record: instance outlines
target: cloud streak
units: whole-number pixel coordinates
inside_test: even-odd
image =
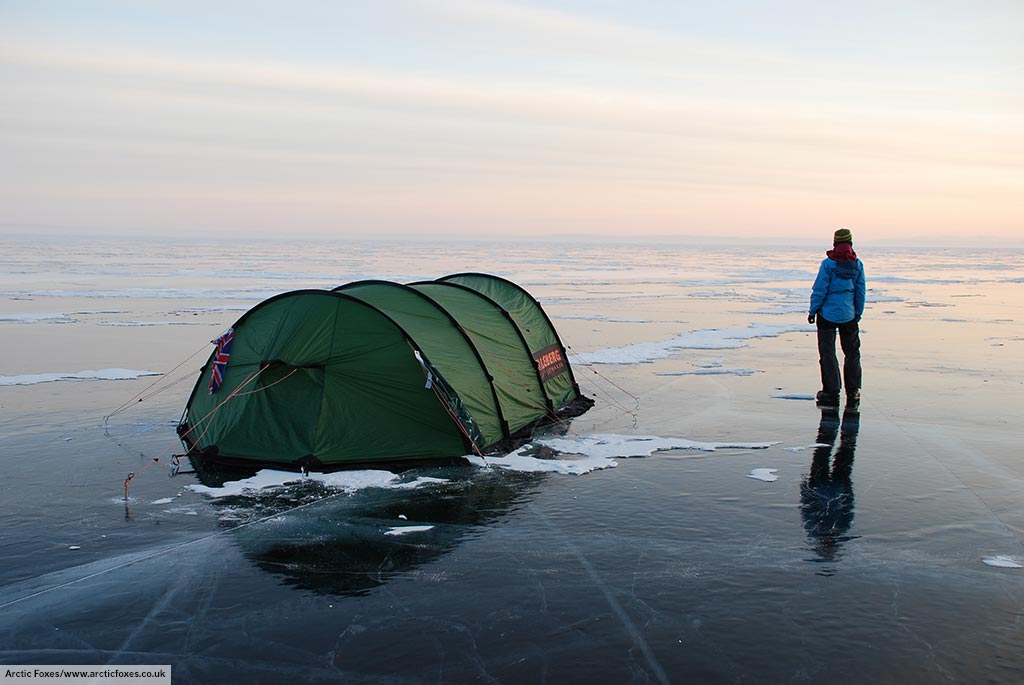
[[[461,37],[456,54],[488,40],[493,47],[481,64],[461,69],[439,63],[391,64],[145,49],[126,44],[59,41],[9,34],[1,36],[0,74],[9,85],[0,95],[0,153],[17,163],[0,172],[0,207],[13,222],[69,224],[74,214],[123,227],[159,213],[160,221],[274,229],[298,216],[311,227],[359,226],[470,230],[487,220],[494,230],[614,230],[624,222],[638,222],[654,233],[707,229],[742,232],[753,222],[799,227],[845,220],[953,231],[969,217],[981,216],[995,228],[1010,227],[1024,181],[1024,135],[1018,114],[1020,93],[1011,88],[988,90],[966,100],[926,79],[904,90],[900,79],[876,81],[877,73],[795,56],[780,50],[613,22],[559,10],[488,1],[447,0],[399,4],[419,14],[434,45],[452,32]],[[499,68],[523,41],[524,69]]]

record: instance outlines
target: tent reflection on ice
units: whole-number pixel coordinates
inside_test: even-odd
[[[539,303],[520,286],[491,274],[465,273],[408,285],[384,281],[358,281],[331,290],[298,290],[277,295],[251,308],[234,325],[227,365],[218,347],[202,369],[177,429],[189,455],[208,463],[325,469],[372,462],[450,458],[502,449],[540,424],[581,413],[594,404],[580,393],[562,343]],[[210,383],[215,371],[224,375],[220,385]]]

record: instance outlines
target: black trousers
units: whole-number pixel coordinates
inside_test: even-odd
[[[846,391],[848,394],[861,389],[862,375],[860,350],[859,327],[856,320],[839,324],[827,320],[819,314],[816,319],[819,357],[823,393],[838,395],[843,387],[842,380],[845,380]],[[837,330],[844,357],[843,371],[841,380],[835,345]]]

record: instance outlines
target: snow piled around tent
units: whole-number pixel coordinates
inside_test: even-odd
[[[504,456],[466,456],[467,461],[485,468],[495,467],[520,472],[538,472],[580,475],[596,470],[616,467],[618,458],[643,457],[668,450],[689,450],[712,452],[721,449],[766,449],[777,443],[769,442],[701,442],[680,438],[665,438],[653,436],[633,436],[610,434],[593,434],[579,437],[538,439]],[[214,498],[253,494],[262,490],[307,482],[316,482],[341,492],[350,493],[369,488],[412,489],[426,485],[449,482],[444,479],[421,477],[405,482],[400,475],[382,470],[361,470],[302,474],[265,468],[250,478],[227,482],[221,487],[212,487],[196,484],[185,486],[189,490]]]
[[[220,498],[250,494],[266,489],[308,482],[316,482],[335,490],[346,493],[351,493],[368,488],[413,489],[427,484],[448,482],[444,479],[421,477],[403,483],[400,475],[381,470],[359,470],[328,473],[318,473],[312,472],[306,475],[293,472],[270,469],[263,469],[250,478],[226,482],[220,487],[213,487],[197,484],[187,485],[186,489],[214,498]]]

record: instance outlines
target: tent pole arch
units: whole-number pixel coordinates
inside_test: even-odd
[[[308,294],[325,295],[351,302],[371,310],[389,322],[400,334],[412,350],[426,356],[405,328],[390,315],[378,307],[342,292],[311,289],[305,289],[281,293],[261,302],[246,312],[229,327],[238,328],[251,316],[263,308],[281,299]],[[196,395],[203,386],[203,380],[208,369],[216,354],[215,349],[201,369],[197,380],[190,394],[178,426],[179,436],[189,451],[198,446],[198,440],[189,441],[187,433],[195,427],[187,428],[188,423],[191,418],[189,409]],[[467,451],[477,451],[484,445],[475,445],[467,433],[460,428],[459,433]],[[276,360],[264,360],[260,362],[261,370]],[[432,371],[443,380],[443,376],[431,363]],[[443,405],[443,401],[435,394],[436,401]],[[327,361],[333,358],[333,340],[332,350]],[[452,416],[453,423],[457,421],[456,417]],[[204,416],[200,421],[207,420]]]
[[[497,309],[511,325],[534,372],[539,386],[544,398],[544,402],[547,413],[552,416],[556,416],[553,402],[545,387],[538,363],[534,358],[527,341],[512,315],[501,305],[482,293],[466,286],[456,283],[452,283],[441,280],[417,282],[409,285],[439,285],[458,289],[471,294],[485,301]]]
[[[494,383],[494,378],[487,366],[478,348],[459,323],[450,312],[441,305],[426,295],[406,285],[389,281],[374,279],[367,279],[350,283],[334,288],[331,292],[343,293],[346,289],[369,285],[392,287],[413,294],[418,298],[428,304],[442,314],[471,350],[478,365],[487,380],[494,407],[499,418],[503,436],[506,440],[512,437],[508,422],[504,414]],[[358,297],[346,296],[361,301]]]
[[[518,291],[532,301],[548,326],[558,345],[564,359],[568,360],[567,351],[556,329],[546,311],[536,298],[524,288],[516,283],[496,275],[479,272],[457,272],[437,279],[438,282],[446,282],[450,279],[454,279],[462,276],[483,278],[499,282]],[[574,390],[578,396],[582,394],[574,373],[571,364],[565,364]]]

